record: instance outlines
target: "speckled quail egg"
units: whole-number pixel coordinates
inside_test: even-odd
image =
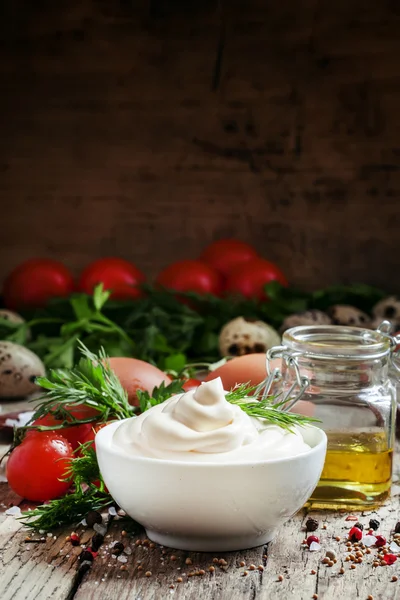
[[[325,313],[319,310],[315,309],[309,310],[291,315],[285,318],[280,329],[281,333],[285,332],[288,329],[299,326],[316,325],[328,325],[332,323],[331,318]]]
[[[15,312],[7,309],[0,309],[0,318],[8,321],[11,323],[20,324],[25,322],[25,320],[22,316]]]
[[[0,397],[12,398],[28,396],[38,390],[38,386],[35,383],[35,378],[45,374],[45,369],[43,364],[39,357],[27,348],[8,341],[2,341],[0,344]]]
[[[241,356],[256,353],[265,353],[268,349],[280,344],[281,339],[278,333],[269,325],[261,321],[238,317],[229,322],[222,328],[219,338],[219,348],[222,356]]]
[[[400,329],[400,300],[394,296],[390,296],[377,303],[373,309],[373,319],[372,324],[375,329],[382,323],[382,321],[387,320],[391,322],[395,330]]]
[[[367,328],[371,327],[371,318],[366,313],[355,307],[348,305],[337,305],[330,307],[329,311],[328,311],[332,319],[333,324],[338,325],[350,326],[359,327],[363,327]]]

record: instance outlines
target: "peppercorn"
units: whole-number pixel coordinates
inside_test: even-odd
[[[97,551],[100,547],[104,541],[104,536],[98,533],[97,533],[93,535],[91,541],[91,546],[94,551]]]
[[[396,523],[395,528],[395,533],[400,533],[400,521]]]
[[[369,526],[372,530],[376,531],[379,527],[380,526],[380,522],[379,521],[375,519],[371,519],[369,522]]]
[[[306,541],[306,545],[307,544],[309,548],[310,546],[313,542],[318,543],[319,543],[320,540],[319,539],[317,536],[309,536]]]
[[[375,546],[378,547],[382,547],[386,545],[386,540],[383,536],[379,535],[377,536],[376,537]]]
[[[311,532],[318,530],[319,524],[317,520],[313,518],[309,518],[306,522],[305,527],[306,527],[306,531]]]
[[[70,540],[72,545],[74,546],[78,546],[80,543],[80,539],[77,533],[73,532],[70,535]]]
[[[395,562],[397,561],[397,557],[393,554],[387,553],[388,554],[384,555],[383,560],[384,560],[386,564],[391,565]]]
[[[358,523],[355,523],[354,527],[356,527],[362,531],[363,531],[364,527],[360,522],[356,522]]]
[[[362,532],[359,528],[354,526],[354,527],[351,528],[349,532],[349,538],[352,542],[356,542],[362,539]]]
[[[89,562],[93,562],[94,556],[93,558],[93,554],[88,550],[86,549],[82,551],[79,557],[80,562],[89,561]]]
[[[86,517],[86,522],[88,526],[88,527],[92,528],[94,524],[101,524],[103,520],[101,514],[97,511],[91,510],[93,511],[89,511]]]
[[[118,542],[113,546],[112,551],[112,553],[115,554],[121,554],[124,550],[124,545],[122,542]]]
[[[86,560],[82,562],[79,567],[79,572],[82,574],[86,573],[91,567],[92,562],[87,560]]]

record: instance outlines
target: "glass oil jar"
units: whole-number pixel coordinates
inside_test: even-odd
[[[375,508],[389,496],[391,484],[393,452],[395,432],[396,400],[395,384],[389,373],[392,368],[393,339],[385,332],[333,325],[329,326],[305,326],[293,328],[284,333],[281,347],[275,349],[275,356],[282,356],[282,391],[288,396],[298,383],[304,382],[301,400],[291,409],[321,420],[316,425],[324,429],[328,437],[328,446],[325,464],[320,481],[310,500],[310,504],[316,508],[325,508],[361,510]]]

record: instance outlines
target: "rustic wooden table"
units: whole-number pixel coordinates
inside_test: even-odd
[[[400,598],[400,559],[391,566],[373,568],[373,563],[377,550],[363,556],[363,562],[351,569],[352,562],[345,560],[348,555],[346,544],[348,531],[354,523],[345,520],[349,513],[313,512],[309,513],[319,521],[318,535],[323,549],[318,552],[311,552],[302,546],[307,510],[301,511],[281,529],[277,538],[267,546],[239,552],[209,554],[178,551],[148,543],[144,531],[131,531],[127,522],[114,517],[109,524],[104,543],[90,569],[84,573],[79,569],[79,555],[90,541],[93,531],[81,525],[75,529],[81,537],[81,545],[75,547],[65,538],[72,532],[70,528],[47,535],[32,535],[12,516],[6,515],[6,511],[12,504],[26,510],[29,504],[11,492],[6,483],[0,483],[0,600],[113,600],[162,600],[171,598],[179,600],[284,600],[291,598],[298,600],[322,599],[326,600],[387,599]],[[400,516],[399,498],[400,490],[394,483],[391,500],[375,512],[358,514],[359,519],[366,527],[370,518],[381,520],[380,533],[388,538]],[[321,563],[327,549],[333,550],[337,556],[337,563],[330,567]],[[119,557],[112,553],[112,544],[117,541],[123,543],[126,549]],[[27,534],[40,541],[36,543],[26,543]]]

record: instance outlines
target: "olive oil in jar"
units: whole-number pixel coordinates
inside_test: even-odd
[[[382,431],[375,431],[371,430],[357,433],[339,432],[327,432],[328,438],[328,448],[324,468],[319,483],[310,500],[310,504],[315,508],[358,509],[376,507],[386,499],[390,493],[393,452],[388,446],[387,435]]]

